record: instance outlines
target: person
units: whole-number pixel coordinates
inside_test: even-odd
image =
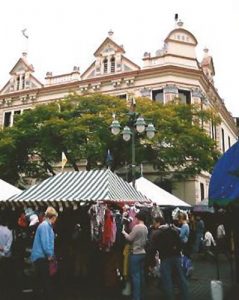
[[[142,300],[144,297],[144,287],[145,283],[144,281],[145,273],[144,275],[146,253],[145,248],[147,241],[148,234],[148,230],[145,224],[145,220],[146,216],[143,211],[139,211],[135,216],[136,220],[136,226],[135,224],[130,233],[127,233],[124,229],[122,232],[125,237],[130,243],[130,251],[129,262],[130,274],[132,279],[133,293],[133,300]]]
[[[38,227],[35,234],[31,255],[31,259],[35,266],[36,272],[37,285],[35,292],[38,299],[53,299],[53,293],[51,284],[51,280],[49,272],[49,262],[54,259],[54,235],[53,226],[57,220],[58,214],[53,207],[48,207],[45,213],[45,219]]]
[[[158,231],[160,226],[161,226],[162,220],[162,216],[157,216],[155,217],[154,217],[152,221],[152,225],[149,227],[148,238],[149,236],[148,241],[151,242],[149,241],[153,238],[152,237],[155,233],[156,232]]]
[[[180,212],[180,214],[178,216],[178,224],[182,227],[177,227],[179,231],[179,235],[182,245],[182,250],[183,254],[187,256],[187,257],[191,257],[190,256],[188,245],[189,235],[190,231],[189,226],[187,222],[187,217],[186,213],[182,212]]]
[[[182,267],[181,252],[181,242],[178,231],[174,225],[164,224],[164,220],[162,217],[159,230],[152,235],[150,243],[149,258],[151,271],[155,264],[155,256],[158,250],[160,261],[160,269],[163,288],[165,296],[164,300],[165,299],[170,300],[174,300],[173,278],[174,274],[179,284],[179,288],[181,293],[181,299],[185,300],[189,300],[188,286],[186,278]]]
[[[214,255],[212,251],[214,246],[215,248],[216,244],[216,243],[212,234],[209,230],[206,230],[204,238],[204,241],[205,255],[215,256]]]
[[[12,232],[13,231],[8,228],[7,223],[4,217],[5,216],[0,216],[0,287],[1,299],[11,299],[12,291],[13,287],[11,285],[12,281],[13,283],[12,272],[12,266],[11,253],[11,249],[13,241],[13,236]]]
[[[202,249],[203,243],[203,239],[205,227],[204,222],[199,215],[197,217],[196,215],[195,232],[195,237],[194,252],[197,253],[201,251]]]
[[[218,252],[220,253],[224,253],[228,252],[226,250],[226,235],[225,228],[223,224],[218,224],[216,232],[216,237]]]

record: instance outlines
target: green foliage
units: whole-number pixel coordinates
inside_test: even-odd
[[[88,96],[81,96],[73,94],[60,101],[38,106],[33,110],[24,112],[17,120],[12,128],[7,128],[0,132],[0,166],[1,178],[15,184],[21,178],[34,177],[40,180],[56,173],[55,165],[61,161],[61,154],[63,150],[67,157],[69,165],[77,171],[80,159],[86,159],[88,169],[105,167],[107,150],[110,149],[113,158],[112,169],[116,169],[131,163],[131,142],[124,142],[121,135],[117,136],[112,135],[109,128],[112,121],[112,114],[115,113],[122,126],[127,124],[129,108],[125,100],[110,96],[93,94]],[[136,160],[138,164],[146,161],[152,163],[160,176],[174,178],[185,178],[199,174],[203,170],[210,171],[218,156],[215,143],[204,131],[201,127],[202,119],[205,124],[213,118],[215,123],[220,121],[212,111],[201,111],[199,107],[172,103],[163,106],[148,99],[138,98],[137,103],[137,112],[143,115],[146,121],[151,121],[157,129],[155,138],[150,142],[143,134],[137,134],[136,141]]]

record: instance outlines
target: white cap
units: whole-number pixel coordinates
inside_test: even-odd
[[[32,214],[34,215],[31,215],[29,219],[30,219],[30,223],[29,226],[32,226],[38,223],[39,221],[39,219],[37,215],[36,214]]]

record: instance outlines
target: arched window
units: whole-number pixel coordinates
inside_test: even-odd
[[[103,62],[103,72],[106,73],[108,72],[108,61],[106,57]]]
[[[111,73],[114,73],[115,71],[115,59],[113,56],[110,61],[111,63]]]

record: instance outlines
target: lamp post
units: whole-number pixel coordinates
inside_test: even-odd
[[[151,140],[154,136],[156,131],[154,125],[151,123],[147,124],[142,116],[134,111],[128,113],[129,119],[127,124],[128,125],[123,128],[122,132],[123,138],[126,142],[130,140],[131,138],[132,163],[131,161],[132,169],[132,181],[134,188],[135,186],[135,178],[136,169],[135,148],[135,141],[136,135],[137,133],[141,134],[146,133],[147,137]],[[115,115],[113,115],[114,120],[112,122],[111,126],[110,126],[112,134],[117,135],[119,134],[121,130],[121,126],[118,120],[115,119]]]

